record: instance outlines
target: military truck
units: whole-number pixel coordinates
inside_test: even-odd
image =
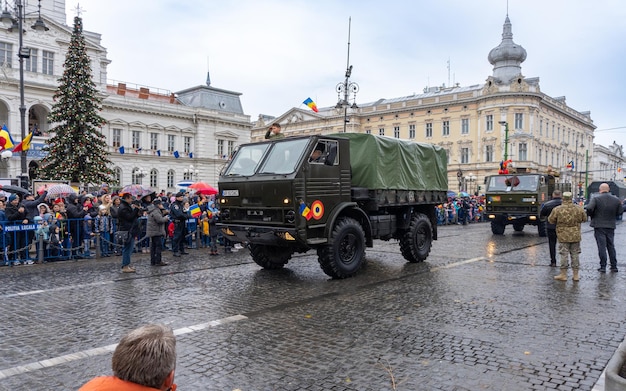
[[[486,216],[490,220],[492,233],[496,235],[503,235],[507,225],[512,225],[515,231],[523,231],[525,225],[532,225],[537,226],[539,236],[546,237],[546,220],[540,217],[540,210],[542,205],[552,198],[552,193],[556,188],[563,192],[571,190],[571,183],[557,183],[555,175],[534,173],[514,173],[510,174],[499,174],[485,177]]]
[[[320,268],[332,278],[344,278],[354,276],[365,263],[365,247],[373,247],[374,239],[398,240],[402,256],[410,262],[423,262],[430,253],[432,241],[437,239],[435,206],[446,201],[447,192],[447,155],[441,147],[364,134],[342,133],[338,135],[295,137],[241,145],[220,174],[218,199],[221,220],[218,224],[226,238],[238,242],[245,242],[255,263],[266,269],[279,269],[284,267],[295,252],[301,253],[316,249]]]

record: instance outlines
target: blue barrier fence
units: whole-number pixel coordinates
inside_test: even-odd
[[[40,263],[61,260],[92,258],[99,258],[121,253],[122,244],[117,241],[114,228],[107,232],[97,232],[91,228],[87,228],[85,224],[95,224],[94,220],[74,219],[63,219],[50,222],[42,222],[24,224],[20,221],[16,222],[0,222],[0,265],[10,265]],[[207,241],[201,234],[202,230],[198,226],[198,220],[194,218],[189,218],[186,224],[185,244],[187,248],[194,248],[207,247]],[[143,217],[139,219],[139,234],[136,238],[136,251],[140,252],[145,251],[149,248],[149,238],[145,236],[147,218]],[[172,240],[166,236],[166,245]],[[113,228],[118,225],[112,224]]]

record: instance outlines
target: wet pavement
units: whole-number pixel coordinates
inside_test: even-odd
[[[538,237],[535,227],[527,227],[523,233],[515,233],[509,226],[504,236],[493,236],[488,224],[442,227],[427,262],[414,264],[403,261],[397,242],[379,242],[366,252],[367,266],[356,278],[332,281],[320,269],[314,252],[295,255],[283,271],[264,271],[252,262],[246,250],[210,258],[207,249],[192,250],[182,259],[163,253],[170,267],[150,267],[147,254],[133,254],[137,274],[119,274],[120,257],[0,268],[1,301],[0,356],[0,390],[75,390],[94,376],[111,374],[111,353],[122,334],[142,324],[159,322],[170,325],[178,335],[178,358],[176,382],[181,390],[592,390],[601,378],[604,367],[626,334],[626,228],[619,224],[616,234],[619,273],[598,274],[597,252],[592,229],[584,223],[581,262],[581,282],[558,282],[551,279],[558,271],[550,266],[546,239]]]

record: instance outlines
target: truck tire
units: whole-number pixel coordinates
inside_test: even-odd
[[[424,261],[428,256],[431,250],[433,233],[431,222],[425,214],[418,214],[412,218],[409,229],[400,239],[400,247],[403,257],[408,261],[414,263]]]
[[[265,269],[274,270],[281,269],[287,264],[293,253],[292,249],[285,247],[250,244],[250,252],[254,262]]]
[[[364,263],[365,251],[365,235],[362,227],[355,219],[346,217],[339,219],[332,232],[331,240],[332,244],[325,245],[317,249],[318,260],[323,271],[331,277],[340,279],[350,277],[354,275],[360,270]]]
[[[524,229],[524,224],[513,224],[514,231],[518,232],[522,232]]]
[[[538,233],[539,237],[546,237],[547,235],[546,226],[546,222],[545,220],[543,221],[540,220],[537,225],[538,229]]]
[[[505,230],[505,225],[501,220],[500,218],[497,218],[491,221],[491,230],[494,235],[503,235]]]

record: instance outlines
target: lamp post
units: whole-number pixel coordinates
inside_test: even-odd
[[[132,173],[132,174],[134,177],[136,183],[138,184],[142,184],[142,178],[148,175],[148,172],[145,170],[141,168],[135,168]]]
[[[338,102],[335,108],[344,110],[343,132],[346,133],[347,121],[348,123],[347,112],[349,106],[352,109],[357,109],[358,107],[355,102],[356,98],[356,94],[359,90],[359,85],[354,82],[350,82],[352,67],[349,63],[350,45],[350,40],[351,18],[349,18],[348,46],[347,59],[347,67],[344,81],[337,84],[336,91],[338,94]],[[349,96],[352,92],[352,105],[349,104]]]
[[[14,4],[15,8],[15,15],[11,13],[5,2],[5,8],[0,16],[0,19],[4,25],[10,25],[9,31],[18,30],[18,35],[19,80],[20,104],[19,110],[20,112],[20,119],[21,139],[24,140],[26,136],[26,111],[24,93],[24,59],[30,58],[30,49],[23,47],[23,24],[27,15],[24,11],[24,5],[22,0],[15,0]],[[23,187],[28,188],[28,181],[29,177],[27,167],[27,151],[21,150],[21,172],[20,179]],[[40,32],[49,30],[41,17],[41,0],[38,0],[38,17],[35,23],[30,28]]]
[[[508,122],[506,121],[499,121],[499,124],[504,126],[505,127],[505,131],[504,150],[504,161],[506,162],[508,159],[508,130],[509,132],[508,126]]]
[[[579,146],[578,139],[579,141],[578,134],[576,138],[575,158],[576,158],[574,170],[574,174],[575,176],[577,170],[579,174],[578,177],[578,185],[579,189],[578,193],[578,197],[582,197],[583,195],[582,182],[582,172],[579,168],[578,163],[579,165],[579,159],[578,150]],[[581,141],[580,145],[581,149],[585,147],[584,143]]]
[[[472,191],[474,186],[473,184],[476,180],[477,179],[475,175],[473,173],[469,173],[466,177],[465,175],[465,180],[466,186],[465,191],[471,194],[475,193]],[[469,182],[469,186],[468,184]]]
[[[183,170],[184,174],[186,180],[192,180],[197,181],[197,179],[199,175],[199,170],[196,169],[195,170],[193,165],[190,165],[189,168]]]

